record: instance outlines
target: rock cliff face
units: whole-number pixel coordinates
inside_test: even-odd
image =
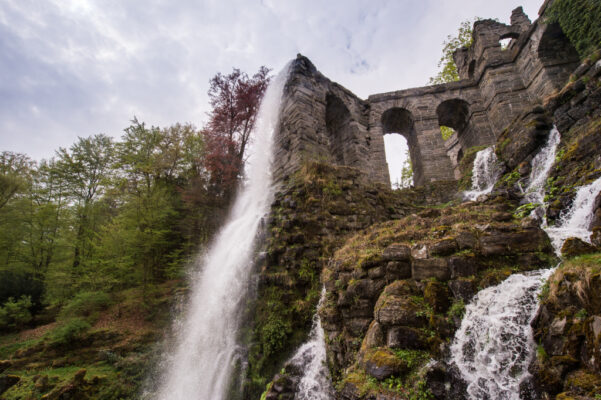
[[[258,395],[273,376],[264,393],[264,399],[294,399],[302,368],[284,363],[307,333],[320,286],[325,285],[327,297],[319,313],[326,336],[329,370],[339,399],[464,399],[466,388],[454,366],[447,364],[449,344],[461,321],[464,307],[479,290],[497,284],[515,272],[554,267],[558,261],[546,235],[535,218],[525,218],[523,189],[529,183],[530,163],[547,139],[551,128],[557,125],[562,137],[547,186],[548,218],[550,224],[572,203],[577,188],[601,176],[601,95],[601,53],[596,53],[574,72],[565,85],[524,107],[493,140],[504,173],[492,193],[476,202],[461,202],[455,182],[442,180],[410,190],[392,191],[378,182],[361,162],[352,168],[341,165],[325,153],[321,162],[304,161],[303,168],[282,175],[282,186],[270,217],[255,311],[247,394]],[[563,248],[567,263],[553,275],[542,296],[542,306],[533,324],[539,351],[531,367],[534,387],[543,398],[591,398],[601,393],[598,349],[601,342],[601,313],[598,307],[599,253],[601,210],[597,199],[591,246],[572,240]],[[467,189],[475,152],[484,146],[467,147],[460,165],[461,185]],[[309,67],[301,79],[349,95]],[[398,114],[393,125],[413,122]],[[354,125],[367,139],[374,131],[368,123],[369,133]],[[357,110],[372,106],[355,99]],[[569,258],[580,253],[593,253],[579,258]],[[300,65],[311,65],[301,58]],[[302,104],[315,104],[313,99]]]

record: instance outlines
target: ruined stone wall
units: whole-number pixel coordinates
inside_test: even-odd
[[[561,88],[577,65],[578,55],[557,24],[548,24],[538,21],[531,23],[520,7],[512,12],[510,26],[491,20],[477,21],[474,26],[472,47],[457,50],[454,56],[461,80],[456,82],[371,95],[366,101],[360,99],[348,90],[324,77],[307,58],[299,55],[293,63],[290,77],[285,92],[280,131],[276,143],[276,178],[280,180],[292,174],[308,161],[320,161],[358,168],[365,179],[375,182],[388,183],[389,177],[385,155],[383,134],[398,133],[407,139],[414,171],[414,184],[418,186],[436,181],[455,180],[457,175],[456,166],[467,149],[475,146],[492,145],[508,125],[516,118]],[[452,127],[456,132],[451,141],[446,144],[441,137],[440,126]],[[504,39],[511,39],[505,48],[499,41]]]

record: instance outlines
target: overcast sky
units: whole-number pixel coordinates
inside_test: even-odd
[[[0,5],[0,149],[26,153],[35,159],[51,157],[59,146],[68,147],[79,137],[103,133],[119,138],[133,116],[152,125],[165,126],[178,122],[190,122],[200,127],[206,118],[208,81],[217,72],[229,73],[234,66],[252,74],[263,64],[278,71],[299,52],[310,58],[321,72],[365,99],[369,94],[425,85],[429,77],[436,73],[443,41],[448,34],[455,34],[461,21],[478,16],[508,22],[512,9],[521,5],[533,21],[543,0],[177,0],[1,0]]]

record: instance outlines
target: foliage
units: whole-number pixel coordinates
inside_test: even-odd
[[[462,298],[458,300],[454,301],[447,313],[448,316],[452,318],[462,319],[465,312],[465,304]]]
[[[87,291],[78,293],[73,299],[63,306],[59,314],[59,318],[66,319],[73,317],[87,317],[106,308],[110,305],[110,296],[106,293],[97,291],[95,292],[89,292]]]
[[[441,135],[444,141],[448,140],[455,132],[456,131],[452,128],[445,126],[440,126]]]
[[[448,35],[446,40],[443,43],[442,55],[437,66],[442,69],[435,76],[430,78],[428,84],[440,84],[459,80],[459,76],[456,65],[453,58],[453,53],[458,49],[464,47],[469,48],[473,42],[472,31],[473,22],[482,19],[477,16],[473,21],[467,20],[462,22],[460,25],[456,36]]]
[[[270,80],[269,71],[266,67],[262,66],[256,74],[249,78],[247,74],[235,69],[228,75],[217,74],[210,81],[210,87],[208,93],[212,110],[209,114],[209,122],[207,127],[203,132],[207,148],[206,164],[209,175],[209,180],[214,190],[221,194],[224,198],[229,198],[235,189],[237,181],[241,176],[247,148],[251,140],[251,133],[255,124],[260,102]]]
[[[26,324],[30,322],[32,317],[30,311],[32,304],[30,296],[23,296],[17,300],[10,298],[0,307],[0,329],[5,331],[23,328]]]
[[[601,19],[601,3],[596,0],[554,0],[546,14],[549,22],[558,22],[563,31],[579,53],[583,58],[596,50],[601,48],[601,25],[598,23]]]
[[[514,216],[521,219],[526,217],[531,214],[531,212],[539,206],[539,204],[535,203],[527,203],[522,205],[517,208],[514,214]]]
[[[68,345],[83,338],[84,334],[92,327],[85,319],[81,318],[72,318],[58,328],[53,331],[50,335],[50,339],[53,344],[60,345]]]

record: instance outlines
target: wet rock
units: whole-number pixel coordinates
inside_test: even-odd
[[[440,280],[449,280],[451,276],[450,271],[445,258],[429,258],[427,259],[414,259],[412,263],[412,277],[416,280],[423,280],[431,278],[436,278]]]
[[[458,233],[455,239],[457,243],[460,250],[469,249],[473,249],[477,246],[478,242],[477,236],[470,232],[464,231]]]
[[[376,347],[380,347],[385,344],[385,340],[384,333],[381,326],[378,322],[374,320],[371,323],[365,336],[362,346],[364,349],[368,349]]]
[[[567,239],[562,246],[561,251],[562,255],[566,257],[571,257],[579,255],[588,254],[593,253],[599,250],[599,249],[592,245],[585,242],[578,238],[573,237]]]

